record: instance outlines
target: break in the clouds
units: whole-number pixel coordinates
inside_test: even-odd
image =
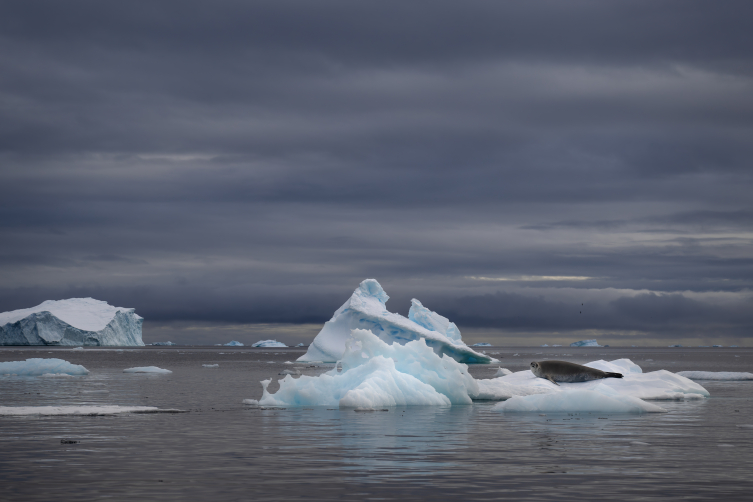
[[[7,2],[0,9],[0,311],[33,306],[45,300],[87,295],[137,309],[149,325],[313,326],[327,320],[364,277],[377,278],[392,297],[389,308],[406,314],[411,296],[469,329],[485,330],[486,341],[504,343],[506,333],[604,333],[615,339],[719,338],[743,343],[753,335],[753,43],[749,2],[426,2]]]

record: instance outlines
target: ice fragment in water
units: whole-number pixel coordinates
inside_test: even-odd
[[[287,345],[281,342],[279,342],[275,340],[262,340],[252,344],[252,347],[287,347]]]
[[[55,358],[31,358],[23,361],[0,362],[0,374],[14,374],[20,376],[41,376],[47,374],[64,374],[76,376],[88,375],[89,371],[84,366],[72,364],[64,360]]]
[[[167,374],[172,373],[172,371],[154,366],[150,366],[146,367],[137,367],[129,368],[122,371],[125,373],[150,373]]]

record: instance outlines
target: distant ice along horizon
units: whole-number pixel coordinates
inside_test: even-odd
[[[41,345],[64,346],[144,346],[142,335],[143,318],[137,315],[134,308],[113,307],[104,301],[88,298],[72,298],[63,300],[48,300],[35,307],[0,313],[0,345]]]

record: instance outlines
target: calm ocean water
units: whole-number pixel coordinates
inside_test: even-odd
[[[701,382],[713,397],[699,401],[659,403],[670,413],[642,415],[506,415],[490,411],[493,402],[447,408],[405,407],[372,413],[322,408],[268,410],[243,406],[242,399],[261,397],[260,381],[292,367],[282,363],[295,360],[304,350],[213,347],[153,347],[120,350],[88,348],[84,350],[0,347],[0,362],[36,357],[57,357],[87,367],[91,373],[88,377],[60,379],[0,377],[0,406],[144,405],[188,410],[180,414],[127,414],[112,416],[0,417],[0,499],[5,500],[335,500],[621,500],[752,500],[753,484],[753,426],[753,399],[753,382]],[[556,358],[582,363],[599,359],[630,358],[646,370],[753,371],[753,348],[486,348],[511,371],[526,369],[531,359]],[[123,374],[124,368],[154,365],[174,371],[171,375]],[[490,378],[496,365],[470,367],[475,378]],[[304,374],[314,375],[329,369],[324,366],[305,368]],[[203,368],[201,364],[219,364],[219,368]]]

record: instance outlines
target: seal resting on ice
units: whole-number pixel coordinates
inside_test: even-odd
[[[531,362],[530,366],[532,371],[535,376],[546,379],[559,386],[558,382],[582,382],[599,379],[610,378],[623,378],[623,375],[619,373],[607,372],[570,362],[553,360],[547,361]]]

